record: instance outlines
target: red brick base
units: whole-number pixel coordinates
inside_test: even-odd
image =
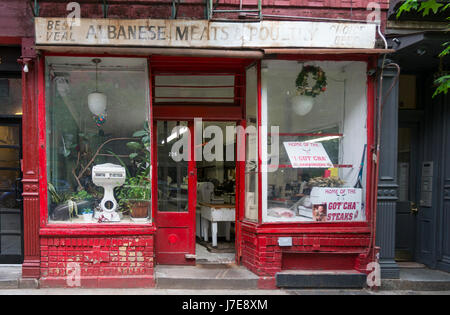
[[[41,287],[68,287],[77,286],[94,288],[95,287],[120,288],[141,287],[154,287],[154,266],[153,235],[140,235],[136,236],[130,236],[110,237],[106,236],[86,237],[41,237],[41,274],[40,283]]]
[[[242,264],[260,277],[259,288],[275,288],[275,274],[283,270],[354,270],[365,273],[367,264],[373,259],[368,250],[370,243],[370,234],[362,228],[360,233],[348,231],[328,231],[316,232],[291,229],[289,233],[278,232],[274,229],[260,227],[250,224],[244,224],[242,232]],[[292,246],[282,247],[278,245],[278,237],[292,237]]]

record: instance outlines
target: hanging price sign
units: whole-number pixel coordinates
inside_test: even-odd
[[[329,157],[322,144],[323,143],[296,142],[285,142],[283,143],[293,168],[332,168],[333,165]]]

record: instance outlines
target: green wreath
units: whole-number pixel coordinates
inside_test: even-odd
[[[306,65],[298,75],[296,81],[296,86],[298,94],[310,96],[315,97],[326,90],[327,83],[326,78],[325,72],[319,67],[310,65]],[[309,87],[307,80],[310,73],[316,81],[314,87]]]

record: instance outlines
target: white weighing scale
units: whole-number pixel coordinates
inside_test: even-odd
[[[95,216],[97,219],[103,217],[106,221],[111,222],[120,222],[120,217],[116,210],[117,210],[118,204],[114,197],[114,188],[123,185],[125,182],[126,176],[126,172],[125,168],[119,165],[108,163],[93,166],[92,173],[92,180],[95,185],[100,186],[104,188],[104,196],[100,203],[101,212],[97,212]]]

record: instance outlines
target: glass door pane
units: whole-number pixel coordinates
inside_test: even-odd
[[[189,131],[187,122],[183,121],[157,121],[157,145],[158,189],[158,211],[173,212],[188,212],[188,151]]]
[[[196,180],[195,161],[189,159],[192,153],[192,142],[190,138],[193,128],[191,122],[179,121],[158,121],[154,126],[155,134],[154,145],[157,149],[156,153],[157,175],[157,209],[154,221],[157,225],[155,249],[156,253],[156,260],[158,264],[181,265],[194,265],[196,260],[191,258],[195,255],[194,219],[195,215],[195,194]]]

